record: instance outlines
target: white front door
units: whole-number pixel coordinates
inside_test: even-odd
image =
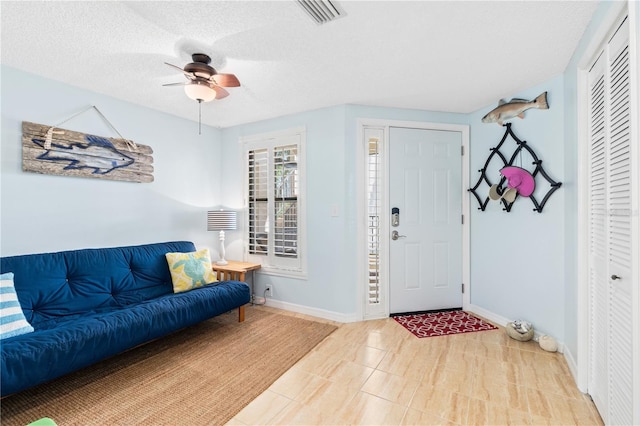
[[[389,246],[389,306],[390,314],[462,307],[462,196],[461,191],[462,159],[461,155],[462,137],[461,132],[391,127],[389,147],[389,199],[390,203]],[[394,208],[398,209],[398,225],[394,226],[392,213]],[[397,231],[397,238],[392,235]]]

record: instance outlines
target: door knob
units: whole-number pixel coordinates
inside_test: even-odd
[[[613,280],[617,280],[622,278],[618,276],[614,274],[615,275],[611,275],[611,279]]]
[[[404,238],[407,236],[403,235],[399,235],[398,231],[394,230],[391,235],[392,240],[396,240],[400,238]]]

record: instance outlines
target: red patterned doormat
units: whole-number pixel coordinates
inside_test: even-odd
[[[462,310],[441,312],[393,316],[394,320],[403,326],[409,331],[419,338],[454,334],[496,329],[498,328]]]

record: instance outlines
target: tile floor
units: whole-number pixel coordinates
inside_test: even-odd
[[[338,329],[302,359],[228,423],[230,425],[531,425],[602,425],[602,421],[589,398],[578,391],[562,355],[545,352],[534,342],[518,342],[507,337],[503,329],[497,330],[418,339],[390,318],[356,323],[340,324]],[[323,320],[296,314],[290,314],[305,318]],[[252,307],[249,309],[272,309],[265,307]]]

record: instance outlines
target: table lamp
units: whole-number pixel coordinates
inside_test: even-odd
[[[226,230],[237,230],[237,212],[233,211],[227,211],[220,209],[222,210],[208,211],[207,216],[207,227],[208,231],[219,231],[220,247],[220,259],[215,263],[219,265],[225,265],[229,263],[225,259],[225,249],[224,242]]]

